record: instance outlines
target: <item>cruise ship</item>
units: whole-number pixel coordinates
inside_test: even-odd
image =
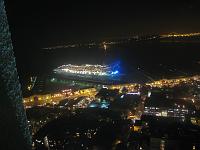
[[[119,75],[119,71],[114,67],[106,65],[90,65],[92,64],[77,65],[67,64],[69,65],[64,65],[57,67],[59,68],[54,69],[54,72],[59,74],[63,74],[72,76],[76,76],[93,77],[112,77],[117,76]]]
[[[54,69],[54,72],[58,74],[63,74],[67,76],[81,77],[88,78],[100,78],[115,77],[119,75],[119,71],[117,66],[116,68],[116,65],[109,66],[107,65],[90,65],[92,64],[77,65],[67,64],[69,65],[64,65],[57,67],[59,68]]]

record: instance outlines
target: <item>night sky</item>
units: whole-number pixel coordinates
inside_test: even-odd
[[[45,58],[40,58],[39,54],[44,47],[53,46],[69,43],[86,42],[93,40],[101,40],[107,38],[135,35],[144,35],[149,34],[177,32],[183,33],[194,32],[200,32],[200,6],[198,0],[192,0],[188,1],[182,0],[178,1],[162,0],[159,2],[148,0],[127,1],[123,0],[119,1],[99,1],[95,0],[91,1],[83,1],[81,2],[73,0],[74,1],[66,0],[22,0],[6,0],[6,8],[14,47],[15,55],[17,59],[18,70],[20,71],[24,68],[31,70],[31,66],[39,66],[43,63]],[[46,65],[52,61],[56,61],[52,59]]]
[[[78,2],[80,1],[58,0],[22,0],[18,1],[8,0],[6,2],[9,21],[14,41],[32,44],[38,47],[50,45],[57,45],[58,43],[67,42],[85,41],[99,39],[107,37],[115,37],[138,34],[164,33],[173,32],[196,32],[200,31],[200,6],[197,0],[183,1],[185,0],[177,1],[163,0],[159,2],[149,0],[127,1],[96,1],[98,0]]]

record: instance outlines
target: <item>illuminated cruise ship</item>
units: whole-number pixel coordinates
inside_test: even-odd
[[[54,70],[55,73],[70,75],[75,76],[79,75],[77,76],[92,77],[110,77],[117,76],[119,73],[118,68],[114,66],[102,65],[92,65],[88,64],[82,65],[73,65],[69,64],[67,65],[63,65],[55,69]]]

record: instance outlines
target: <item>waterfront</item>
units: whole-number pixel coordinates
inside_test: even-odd
[[[21,77],[29,73],[28,72],[36,73],[40,73],[50,72],[59,66],[66,64],[75,64],[79,65],[84,64],[105,64],[109,65],[115,62],[121,62],[121,72],[128,75],[132,74],[134,77],[135,71],[137,75],[138,69],[142,72],[150,73],[154,77],[169,75],[169,76],[189,74],[199,72],[199,67],[198,60],[199,62],[200,44],[183,43],[179,44],[175,43],[165,43],[153,41],[143,42],[139,43],[127,44],[116,46],[108,47],[106,51],[102,48],[91,48],[87,47],[81,48],[72,48],[48,50],[37,48],[33,48],[39,50],[39,52],[27,55],[28,60],[24,60],[25,65],[19,63],[24,63],[19,61],[18,64],[25,67],[20,68]],[[177,57],[179,58],[177,62]]]

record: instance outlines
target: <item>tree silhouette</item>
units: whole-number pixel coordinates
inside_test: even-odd
[[[3,0],[0,0],[0,150],[24,150],[31,149],[31,138],[28,127],[27,122],[25,111],[22,101],[22,96],[21,87],[19,82],[15,59],[12,46],[11,35],[9,29],[5,8]]]

